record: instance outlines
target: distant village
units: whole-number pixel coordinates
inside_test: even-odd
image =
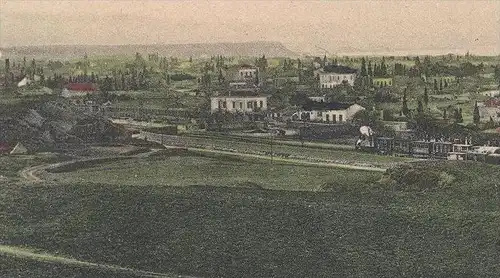
[[[471,55],[445,55],[437,57],[329,57],[269,58],[264,55],[258,58],[217,56],[201,58],[161,57],[157,52],[144,56],[137,52],[134,58],[128,57],[122,61],[87,56],[69,61],[13,59],[7,58],[1,71],[1,90],[8,99],[38,99],[58,97],[66,99],[85,113],[102,115],[118,123],[139,123],[143,126],[177,126],[176,131],[202,130],[249,136],[280,136],[295,140],[319,141],[377,148],[384,153],[393,152],[397,140],[412,142],[443,142],[494,147],[487,152],[495,152],[500,145],[500,67],[497,61]],[[361,126],[370,126],[376,139],[358,132]],[[403,152],[414,153],[409,145]],[[454,152],[450,144],[445,152]],[[434,147],[426,146],[431,154]]]

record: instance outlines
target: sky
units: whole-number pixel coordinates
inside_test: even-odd
[[[280,41],[288,48],[299,53],[325,51],[329,53],[349,51],[428,49],[470,51],[477,54],[500,54],[500,0],[480,1],[460,1],[456,0],[440,1],[335,1],[331,0],[273,1],[256,0],[250,1],[237,0],[211,1],[202,0],[188,1],[173,0],[125,1],[82,0],[64,1],[47,0],[43,1],[0,0],[0,46],[88,44],[92,45],[193,43],[214,42]]]

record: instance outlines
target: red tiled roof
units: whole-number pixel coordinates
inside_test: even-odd
[[[66,89],[74,91],[96,91],[97,89],[95,85],[91,83],[70,83],[65,86]]]
[[[490,107],[495,107],[500,106],[500,99],[491,98],[491,99],[485,101],[485,106]]]

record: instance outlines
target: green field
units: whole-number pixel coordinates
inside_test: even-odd
[[[260,188],[282,190],[300,190],[315,191],[319,190],[327,184],[340,184],[344,186],[357,186],[375,182],[381,177],[382,173],[309,166],[298,166],[262,160],[243,160],[233,157],[215,156],[211,157],[191,156],[161,156],[150,158],[118,161],[65,173],[52,173],[47,176],[47,180],[55,180],[62,183],[68,183],[74,181],[85,183],[119,184],[124,186],[128,185],[169,186],[183,186],[198,185]]]
[[[26,246],[69,258],[163,273],[174,273],[205,277],[496,277],[500,271],[500,259],[498,255],[500,243],[500,204],[499,191],[495,186],[500,178],[499,167],[475,163],[439,163],[430,165],[426,162],[417,167],[391,171],[384,179],[394,181],[361,185],[333,186],[329,192],[286,191],[231,187],[175,186],[149,185],[147,179],[136,186],[125,184],[122,177],[115,183],[99,184],[75,180],[47,185],[7,184],[0,187],[0,243],[11,246]],[[53,270],[40,262],[25,262],[0,256],[0,269],[23,274],[22,267],[39,272],[31,276],[24,272],[24,277],[49,277]],[[62,271],[81,277],[109,277],[88,270],[72,269],[57,265]],[[198,165],[204,176],[211,177],[224,171],[205,166]],[[436,174],[447,177],[448,183],[436,182],[431,178]],[[268,188],[273,186],[273,179],[268,179]],[[309,175],[312,184],[316,177]],[[92,172],[97,177],[103,173]],[[415,185],[425,185],[424,189]]]
[[[48,154],[29,155],[11,156],[3,155],[5,156],[0,156],[0,182],[2,179],[2,177],[16,180],[19,179],[19,171],[27,167],[48,163],[54,163],[70,159],[63,155],[52,154],[46,153]]]
[[[383,167],[386,167],[396,163],[414,161],[415,159],[403,157],[384,156],[375,154],[351,150],[328,149],[326,148],[308,147],[294,146],[276,143],[271,146],[271,141],[267,138],[251,138],[246,141],[241,139],[239,140],[230,140],[216,136],[208,137],[185,136],[180,139],[175,141],[179,142],[183,142],[188,146],[192,147],[199,146],[206,146],[214,148],[231,149],[240,152],[270,152],[271,150],[275,153],[287,154],[300,157],[337,161],[341,163],[365,163]],[[169,144],[166,140],[164,144]],[[353,138],[352,145],[355,143]]]

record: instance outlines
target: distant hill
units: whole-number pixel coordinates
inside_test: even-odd
[[[3,57],[17,57],[21,56],[34,57],[42,57],[55,59],[58,58],[62,59],[83,56],[85,53],[90,56],[103,55],[132,55],[138,52],[142,54],[149,53],[158,53],[164,56],[187,57],[195,57],[220,55],[229,56],[241,56],[256,57],[264,55],[268,57],[293,57],[298,55],[285,47],[284,45],[278,42],[269,42],[260,41],[256,42],[228,43],[206,43],[186,44],[144,45],[60,45],[38,46],[21,46],[4,48],[0,48]]]

